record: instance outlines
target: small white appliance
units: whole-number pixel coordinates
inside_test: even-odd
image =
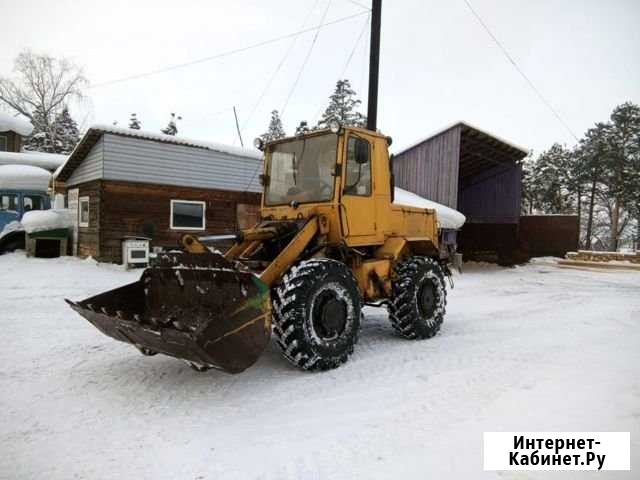
[[[149,263],[149,239],[144,237],[125,237],[122,241],[122,262],[127,268],[145,266]]]

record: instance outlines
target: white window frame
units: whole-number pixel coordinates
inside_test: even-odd
[[[175,230],[204,231],[206,228],[206,201],[197,201],[174,199],[170,199],[170,230]],[[178,203],[197,204],[202,206],[203,212],[202,223],[202,227],[184,227],[174,226],[173,217],[174,203]]]
[[[90,196],[81,196],[78,200],[78,223],[79,227],[89,227],[90,221]],[[82,204],[86,202],[87,204],[87,221],[85,222],[82,221]]]

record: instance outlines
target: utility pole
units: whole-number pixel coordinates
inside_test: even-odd
[[[381,0],[372,0],[371,23],[370,54],[368,97],[367,126],[368,130],[376,131],[377,125],[378,82],[379,74],[379,61],[380,41],[381,19]]]

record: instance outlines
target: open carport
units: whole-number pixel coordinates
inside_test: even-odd
[[[528,153],[526,149],[464,122],[457,122],[397,152],[393,161],[396,185],[419,195],[459,210],[468,218],[458,235],[458,250],[468,259],[474,258],[491,259],[508,264],[526,259],[532,253],[529,248],[530,239],[535,239],[538,235],[535,225],[527,230],[527,239],[520,234],[521,186],[522,169],[521,161]],[[550,227],[548,220],[544,227]]]

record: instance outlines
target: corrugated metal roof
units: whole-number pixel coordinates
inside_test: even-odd
[[[91,149],[104,134],[112,134],[118,136],[131,138],[167,144],[184,146],[214,151],[235,157],[262,161],[262,153],[256,150],[182,137],[172,136],[139,130],[103,125],[92,125],[82,138],[61,169],[57,172],[56,179],[62,181],[68,180],[72,173],[82,161]]]

